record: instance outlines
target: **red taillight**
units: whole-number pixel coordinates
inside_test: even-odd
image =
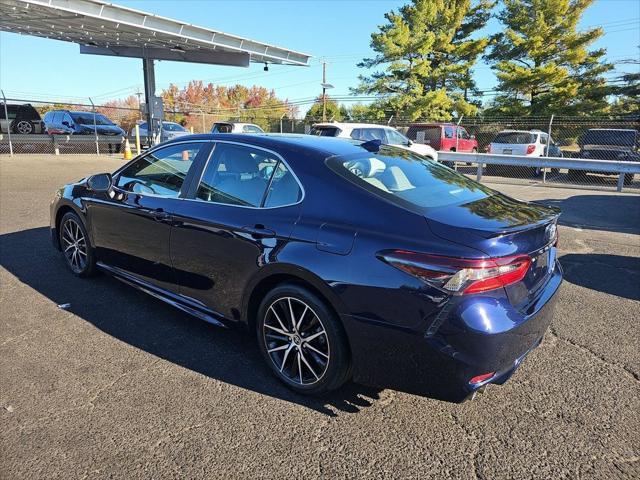
[[[454,294],[470,294],[488,291],[511,285],[523,279],[531,264],[531,259],[527,255],[486,259],[473,259],[455,258],[425,254],[401,250],[390,251],[380,252],[379,257],[387,263],[427,283]]]
[[[485,374],[484,374],[473,377],[469,382],[472,385],[476,385],[482,383],[487,380],[491,379],[495,374],[495,372],[490,372]]]
[[[532,154],[535,150],[535,145],[531,144],[527,146],[527,150],[526,153],[527,155]]]

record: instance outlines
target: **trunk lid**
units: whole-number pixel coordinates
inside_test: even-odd
[[[532,263],[526,276],[522,281],[507,288],[507,292],[512,303],[517,306],[526,304],[534,298],[540,287],[544,285],[549,278],[555,263],[555,250],[552,246],[556,237],[557,219],[560,214],[559,209],[534,203],[520,201],[498,193],[479,200],[460,205],[429,209],[425,214],[428,225],[434,234],[446,240],[476,249],[489,257],[528,255],[532,258]]]

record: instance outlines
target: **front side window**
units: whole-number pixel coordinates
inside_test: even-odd
[[[213,157],[206,167],[196,194],[197,199],[224,204],[251,207],[276,207],[296,203],[301,197],[300,187],[291,173],[277,156],[265,151],[247,146],[220,143],[216,145]]]
[[[464,128],[460,128],[458,131],[458,134],[460,139],[464,139],[466,140],[470,138],[468,133],[467,132]]]
[[[243,128],[243,132],[246,133],[265,133],[260,128],[254,125],[245,125]]]
[[[392,145],[409,145],[409,139],[400,133],[395,130],[390,129],[386,131],[388,139],[388,143]]]
[[[124,169],[118,176],[116,185],[124,190],[136,193],[158,195],[171,198],[177,198],[190,168],[196,156],[205,144],[201,143],[187,143],[168,146],[154,151],[142,157]]]
[[[328,161],[328,166],[347,179],[376,194],[408,208],[422,210],[472,202],[485,198],[494,192],[490,189],[438,163],[416,155],[412,152],[383,146],[377,154],[361,153],[340,157],[331,157]]]

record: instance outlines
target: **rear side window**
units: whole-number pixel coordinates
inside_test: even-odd
[[[336,136],[340,133],[340,130],[336,127],[313,127],[310,132],[310,135],[319,136],[335,137]]]
[[[351,138],[362,141],[380,140],[384,143],[387,143],[387,141],[384,129],[380,128],[357,128],[352,131]]]
[[[424,139],[426,143],[437,142],[440,138],[441,132],[441,128],[438,126],[424,127],[417,126],[413,127],[410,127],[407,133],[407,137],[414,141],[418,141],[418,132],[424,132]]]
[[[535,135],[528,132],[503,132],[498,134],[495,138],[492,143],[505,144],[526,144],[535,143],[536,137]]]
[[[249,207],[274,207],[292,204],[300,200],[301,196],[301,190],[295,178],[279,158],[268,152],[247,146],[219,143],[215,148],[213,157],[206,167],[195,196],[201,200],[217,203]]]
[[[328,166],[347,179],[367,190],[402,206],[420,210],[469,203],[485,198],[493,193],[492,190],[436,162],[415,155],[411,152],[383,146],[378,154],[368,154],[362,153],[341,157],[331,157],[327,162]]]

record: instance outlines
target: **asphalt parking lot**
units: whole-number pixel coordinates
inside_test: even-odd
[[[640,478],[640,195],[577,189],[501,184],[495,187],[515,197],[556,205],[563,209],[560,230],[561,261],[566,275],[554,321],[542,345],[533,352],[505,386],[491,388],[471,402],[454,404],[391,390],[351,385],[323,400],[297,396],[278,383],[262,362],[252,337],[206,324],[104,275],[88,281],[74,278],[48,240],[48,206],[56,187],[94,172],[111,171],[123,163],[119,158],[84,156],[20,156],[0,158],[0,478],[244,478],[385,477],[485,479],[542,478]]]

